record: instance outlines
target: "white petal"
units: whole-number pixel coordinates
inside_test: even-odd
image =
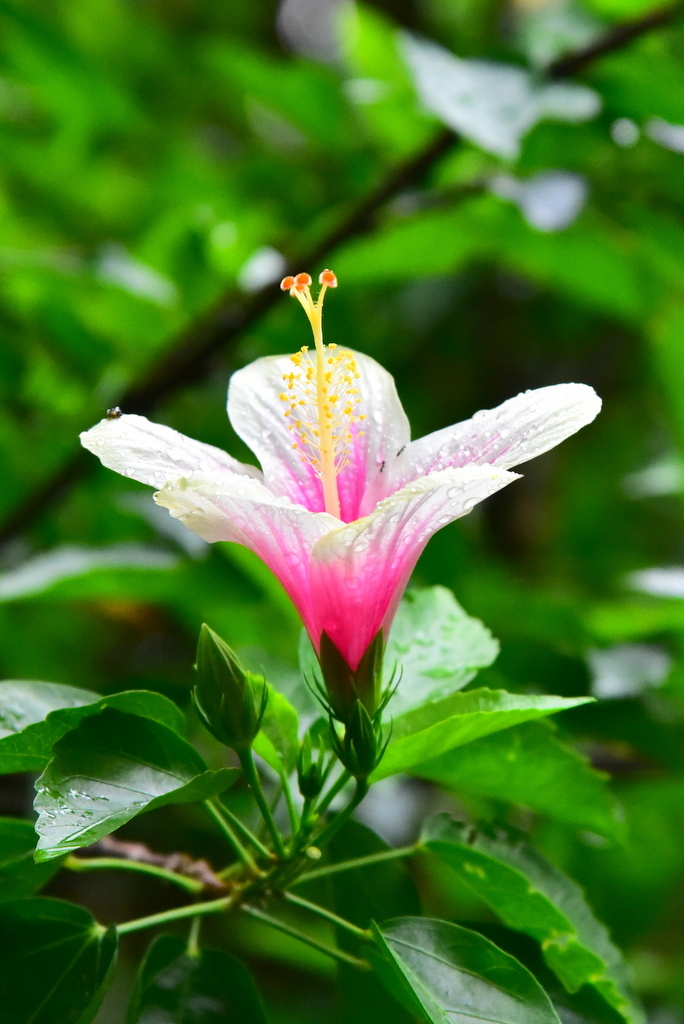
[[[260,471],[255,467],[242,464],[220,449],[189,438],[169,427],[152,422],[141,415],[128,414],[104,420],[80,435],[82,445],[99,457],[103,465],[123,475],[158,488],[162,487],[167,481],[196,471],[205,472],[224,471],[249,477],[260,478]]]
[[[310,589],[310,554],[316,542],[340,522],[325,513],[312,513],[282,497],[275,496],[258,480],[221,473],[196,474],[169,482],[155,495],[155,501],[206,541],[231,541],[242,545],[255,552],[276,575],[292,599],[307,627],[311,627],[314,617]]]
[[[302,461],[300,453],[292,448],[292,439],[279,395],[283,392],[283,374],[293,370],[289,355],[262,358],[237,371],[231,378],[228,395],[228,413],[234,429],[256,455],[263,469],[265,482],[274,493],[282,494],[312,511],[322,511],[324,506],[321,482],[314,470]],[[349,463],[337,477],[343,518],[347,520],[357,519],[366,482],[377,474],[384,461],[408,443],[410,435],[408,422],[398,397],[393,378],[381,365],[366,355],[354,353],[360,374],[357,384],[361,397],[359,410],[366,418],[358,424],[363,436],[357,436],[351,450]]]
[[[592,388],[586,385],[571,383],[551,386],[525,392],[493,409],[478,412],[471,419],[435,432],[411,443],[401,458],[391,463],[388,467],[394,486],[401,486],[409,480],[437,470],[474,464],[486,464],[508,468],[517,466],[549,450],[593,420],[601,409],[601,401]]]
[[[436,472],[415,481],[379,503],[373,513],[362,519],[326,533],[313,549],[312,564],[312,589],[320,630],[324,629],[354,667],[379,629],[389,624],[415,564],[427,541],[437,530],[467,513],[479,502],[517,478],[516,474],[489,466],[471,466]]]

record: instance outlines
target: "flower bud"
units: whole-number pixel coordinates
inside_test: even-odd
[[[331,725],[332,743],[336,756],[348,771],[357,779],[366,779],[378,764],[384,752],[384,747],[381,743],[380,727],[375,725],[368,712],[360,700],[356,700],[349,718],[346,724],[343,738],[339,738]]]
[[[382,663],[384,647],[384,637],[382,631],[378,632],[364,654],[356,669],[352,670],[325,630],[321,636],[318,658],[327,698],[334,717],[345,724],[352,715],[356,702],[360,701],[372,719],[381,705]]]
[[[306,799],[313,799],[318,796],[323,786],[325,769],[325,748],[318,743],[317,730],[315,725],[305,735],[301,745],[297,764],[298,786],[300,794]]]
[[[207,729],[218,740],[239,754],[249,749],[260,729],[268,695],[267,686],[263,678],[245,670],[230,647],[204,623],[200,632],[196,660],[197,682],[193,692],[193,698],[199,717]]]

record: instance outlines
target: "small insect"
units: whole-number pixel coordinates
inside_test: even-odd
[[[379,468],[379,472],[382,473],[384,469],[386,464],[386,460],[383,460]]]
[[[118,407],[114,407],[107,410],[106,415],[107,420],[115,420],[121,417],[122,415],[121,409]]]
[[[404,445],[397,451],[396,456],[397,458],[402,455],[402,454],[406,448],[406,445]]]

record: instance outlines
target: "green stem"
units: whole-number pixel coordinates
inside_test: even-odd
[[[230,896],[215,900],[192,904],[145,917],[122,923],[116,926],[119,934],[123,935],[176,921],[214,913],[219,913],[229,909],[235,904],[235,896]]]
[[[328,792],[321,800],[316,808],[316,812],[319,816],[324,814],[332,802],[350,780],[352,775],[345,769]]]
[[[245,753],[240,755],[241,764],[247,781],[251,788],[256,801],[272,840],[276,853],[281,860],[285,859],[286,855],[282,840],[262,788],[258,773],[253,757],[252,750],[248,749]]]
[[[309,797],[304,797],[301,813],[299,829],[295,837],[295,847],[300,849],[303,841],[305,843],[311,831],[314,821],[311,814],[314,803],[314,799]]]
[[[324,918],[337,926],[346,930],[359,937],[366,939],[371,938],[371,933],[367,930],[361,929],[352,923],[321,906],[288,892],[282,892],[281,898],[291,904],[316,914]]]
[[[250,853],[244,847],[235,833],[230,824],[226,820],[220,810],[212,800],[205,800],[204,804],[218,826],[233,848],[236,854],[248,870],[254,874],[259,874],[260,870]]]
[[[192,919],[188,938],[187,951],[188,955],[194,958],[200,957],[200,949],[199,940],[202,920],[201,916],[197,916]]]
[[[225,868],[218,873],[217,877],[225,882],[227,880],[243,870],[242,862],[236,861]]]
[[[271,852],[245,824],[232,812],[222,803],[218,802],[217,806],[220,812],[231,824],[236,832],[239,832],[245,840],[253,845],[261,855],[270,860],[272,856]]]
[[[294,803],[292,792],[288,780],[283,777],[282,782],[283,788],[283,792],[290,822],[292,834],[293,838],[298,830],[300,822],[298,813]]]
[[[326,866],[300,875],[289,884],[294,886],[346,871],[358,869],[392,860],[409,858],[419,852],[422,848],[420,844],[414,846],[392,849],[378,853]]]
[[[126,870],[150,875],[177,885],[194,895],[203,891],[205,885],[200,881],[180,874],[171,870],[137,861],[113,857],[81,858],[71,855],[64,862],[63,866],[70,870],[78,872],[109,869]]]
[[[369,970],[370,966],[367,962],[328,945],[290,925],[273,917],[258,909],[249,905],[243,904],[241,909],[250,916],[268,925],[305,943],[315,949],[333,958],[363,970]]]
[[[367,793],[369,787],[366,779],[357,779],[355,793],[352,799],[347,806],[340,811],[315,839],[316,846],[321,847],[325,845],[333,837],[362,801]]]

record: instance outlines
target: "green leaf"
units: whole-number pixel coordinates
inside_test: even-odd
[[[0,683],[0,769],[3,773],[40,770],[49,758],[51,747],[42,742],[39,736],[44,731],[33,727],[43,723],[49,713],[57,709],[78,708],[100,699],[98,694],[67,685],[27,680],[8,680]]]
[[[440,701],[431,702],[399,716],[393,720],[391,740],[383,758],[370,780],[374,781],[401,772],[405,772],[429,759],[497,731],[589,702],[592,698],[567,698],[545,695],[520,695],[483,688],[463,693],[456,693]]]
[[[241,963],[223,951],[203,950],[194,955],[188,952],[186,943],[173,935],[160,935],[151,945],[140,968],[126,1019],[127,1024],[151,1024],[152,1020],[173,1024],[225,1024],[229,1021],[241,1024],[267,1024],[264,1012],[251,975]]]
[[[260,732],[255,739],[254,749],[278,774],[289,776],[296,764],[299,750],[298,728],[299,722],[297,712],[288,699],[268,684],[268,698]]]
[[[55,860],[48,863],[38,864],[33,860],[37,837],[32,823],[26,820],[7,818],[0,818],[0,900],[4,901],[32,895],[43,887],[59,869],[60,862]]]
[[[418,707],[427,701],[445,697],[462,688],[473,679],[479,669],[491,665],[499,653],[499,644],[480,621],[469,617],[446,587],[436,586],[422,590],[409,591],[400,604],[388,638],[384,660],[386,678],[395,670],[399,673],[400,685],[390,704],[390,711],[395,716]]]
[[[3,1024],[86,1024],[94,1018],[111,979],[115,962],[117,942],[115,928],[106,930],[96,922],[87,910],[59,900],[40,897],[0,903],[0,1001]]]
[[[40,837],[36,857],[42,861],[90,844],[107,835],[141,812],[171,803],[194,802],[219,794],[229,787],[237,773],[236,769],[207,770],[206,765],[195,749],[172,730],[154,721],[108,708],[96,716],[87,718],[55,744],[53,757],[36,784],[37,795],[34,806],[39,816],[35,827]]]
[[[320,891],[311,896],[314,902],[328,904],[324,896],[332,896],[331,909],[360,928],[368,928],[373,920],[384,920],[401,915],[417,915],[421,912],[419,896],[405,863],[399,860],[392,860],[334,874],[326,881],[314,883]],[[408,1024],[413,1019],[397,1005],[375,972],[360,972],[353,967],[340,963],[340,998],[342,1002],[341,1020],[361,1024],[376,1024],[387,1021],[397,1024]],[[350,819],[332,841],[329,850],[333,862],[363,857],[387,851],[388,845],[369,829],[356,821]],[[359,943],[342,929],[337,929],[337,944],[355,955],[359,953]]]
[[[62,708],[78,707],[99,699],[99,695],[90,691],[66,685],[36,681],[6,680],[0,683],[0,739],[15,735],[30,725],[43,721],[49,712]]]
[[[420,913],[420,903],[417,891],[405,863],[399,859],[365,866],[331,875],[330,882],[337,912],[360,927],[367,928],[373,919],[381,920],[400,915],[411,915]],[[390,847],[378,836],[367,827],[354,820],[349,820],[330,844],[331,861],[339,862],[361,858],[388,851]]]
[[[452,867],[486,904],[510,927],[530,935],[540,942],[545,960],[570,992],[575,992],[585,984],[593,986],[608,1004],[620,1013],[629,1024],[642,1024],[644,1016],[630,991],[621,954],[610,940],[607,930],[594,917],[579,886],[548,861],[528,843],[525,836],[512,830],[499,829],[486,833],[453,821],[446,815],[439,815],[427,824],[423,839],[426,848]]]
[[[178,732],[182,732],[185,726],[184,716],[172,701],[157,692],[141,690],[128,691],[103,697],[90,691],[60,684],[29,681],[8,681],[0,683],[0,774],[30,771],[41,771],[49,761],[55,742],[87,716],[98,714],[107,707],[149,718]]]
[[[373,925],[373,933],[380,955],[373,958],[376,968],[390,990],[407,1008],[426,1024],[561,1024],[548,997],[530,973],[516,960],[479,934],[454,924],[429,918],[406,917],[393,920],[381,926]]]
[[[616,840],[624,837],[624,826],[618,816],[618,808],[606,785],[608,776],[595,770],[581,754],[558,740],[549,722],[530,722],[480,739],[463,748],[450,751],[414,767],[410,773],[431,781],[444,788],[524,805],[551,817]]]
[[[86,580],[92,576],[95,587],[113,570],[122,570],[133,575],[134,580],[146,571],[170,570],[179,564],[179,559],[170,553],[150,547],[131,544],[116,544],[102,547],[87,547],[75,545],[61,545],[39,554],[22,563],[19,567],[0,576],[0,603],[14,601],[55,591],[60,594],[60,584],[73,580]],[[88,585],[78,589],[84,596],[88,594]]]

